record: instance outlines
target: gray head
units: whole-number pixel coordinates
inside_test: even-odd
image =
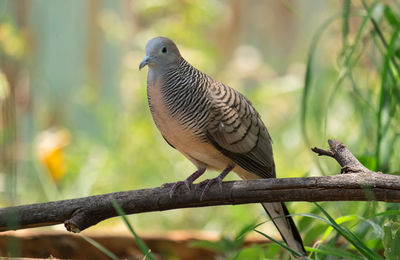
[[[147,55],[139,65],[139,70],[143,68],[143,67],[147,65],[151,68],[155,67],[159,67],[163,68],[175,64],[179,60],[181,56],[179,51],[177,47],[174,42],[170,39],[165,37],[156,37],[147,42],[145,49]]]

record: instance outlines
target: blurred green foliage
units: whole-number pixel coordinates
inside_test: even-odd
[[[394,174],[400,171],[399,111],[400,5],[395,1],[251,1],[205,0],[201,1],[155,0],[92,1],[0,0],[0,181],[1,187],[0,206],[78,197],[109,192],[158,186],[162,183],[185,179],[195,168],[166,144],[152,122],[146,99],[146,73],[137,70],[144,53],[144,46],[150,38],[160,35],[169,37],[176,41],[184,57],[195,66],[213,77],[239,90],[249,98],[260,113],[273,138],[278,177],[296,177],[334,174],[339,171],[338,165],[330,158],[318,158],[308,150],[310,146],[327,147],[326,138],[336,138],[346,144],[368,168]],[[258,205],[235,206],[178,210],[130,216],[138,232],[177,229],[199,229],[221,232],[221,247],[244,226],[264,219],[265,215]],[[398,209],[397,204],[365,202],[320,203],[336,222],[342,216],[358,216],[362,219]],[[305,216],[296,216],[305,244],[311,246],[324,236],[330,225]],[[318,259],[323,259],[328,252],[336,252],[336,256],[357,255],[351,243],[340,244],[339,233],[331,232],[324,238],[325,244],[314,248]],[[370,225],[363,220],[353,220],[344,224],[370,248],[383,251],[382,237],[377,238]],[[251,248],[238,252],[239,243],[229,244],[238,259],[270,257],[276,253],[277,246]],[[308,203],[294,203],[289,205],[292,213],[320,215],[319,209]],[[395,216],[383,214],[370,220],[379,227]],[[96,228],[118,228],[122,225],[116,218],[100,224]],[[265,234],[277,234],[268,223],[258,228]],[[216,172],[208,172],[206,178],[216,176]],[[332,250],[338,242],[341,249]]]
[[[383,241],[385,248],[385,255],[386,259],[391,260],[398,259],[398,258],[400,254],[400,248],[399,246],[400,242],[399,223],[397,222],[389,222],[385,224],[383,228],[385,233],[384,236]]]

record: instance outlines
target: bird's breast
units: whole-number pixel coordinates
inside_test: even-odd
[[[163,136],[175,147],[179,146],[180,136],[186,140],[193,139],[189,131],[188,131],[180,124],[178,119],[172,116],[170,112],[168,107],[166,106],[165,101],[160,88],[153,85],[148,85],[147,92],[148,90],[148,100],[150,109],[155,123],[157,127]]]
[[[217,169],[221,169],[225,168],[229,160],[210,144],[201,139],[194,129],[183,125],[179,120],[179,115],[172,116],[170,110],[166,105],[161,89],[155,85],[149,84],[147,88],[148,94],[148,100],[150,108],[155,124],[163,136],[168,142],[192,161],[197,166],[204,166]]]

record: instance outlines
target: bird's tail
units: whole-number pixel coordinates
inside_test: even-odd
[[[302,239],[293,220],[289,215],[289,212],[284,203],[278,202],[274,203],[262,203],[262,205],[273,222],[280,233],[283,239],[289,247],[295,250],[305,256],[306,252],[303,245]]]

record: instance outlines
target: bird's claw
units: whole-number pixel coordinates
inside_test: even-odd
[[[186,179],[184,181],[180,181],[173,183],[167,183],[162,185],[161,188],[169,187],[173,186],[172,187],[169,193],[170,198],[172,199],[173,194],[174,194],[178,187],[184,184],[190,192],[192,183],[205,172],[206,168],[200,168],[191,175]]]
[[[185,185],[189,191],[191,190],[190,186],[191,184],[186,180],[184,181],[180,181],[172,183],[166,183],[161,186],[162,188],[171,187],[170,191],[169,192],[169,196],[172,200],[173,195],[178,188],[182,185]]]
[[[210,188],[213,185],[211,184],[217,183],[220,189],[221,192],[222,190],[222,179],[219,175],[218,177],[206,180],[203,181],[199,183],[199,186],[205,185],[205,186],[202,192],[200,197],[200,201],[202,201],[206,193]]]

